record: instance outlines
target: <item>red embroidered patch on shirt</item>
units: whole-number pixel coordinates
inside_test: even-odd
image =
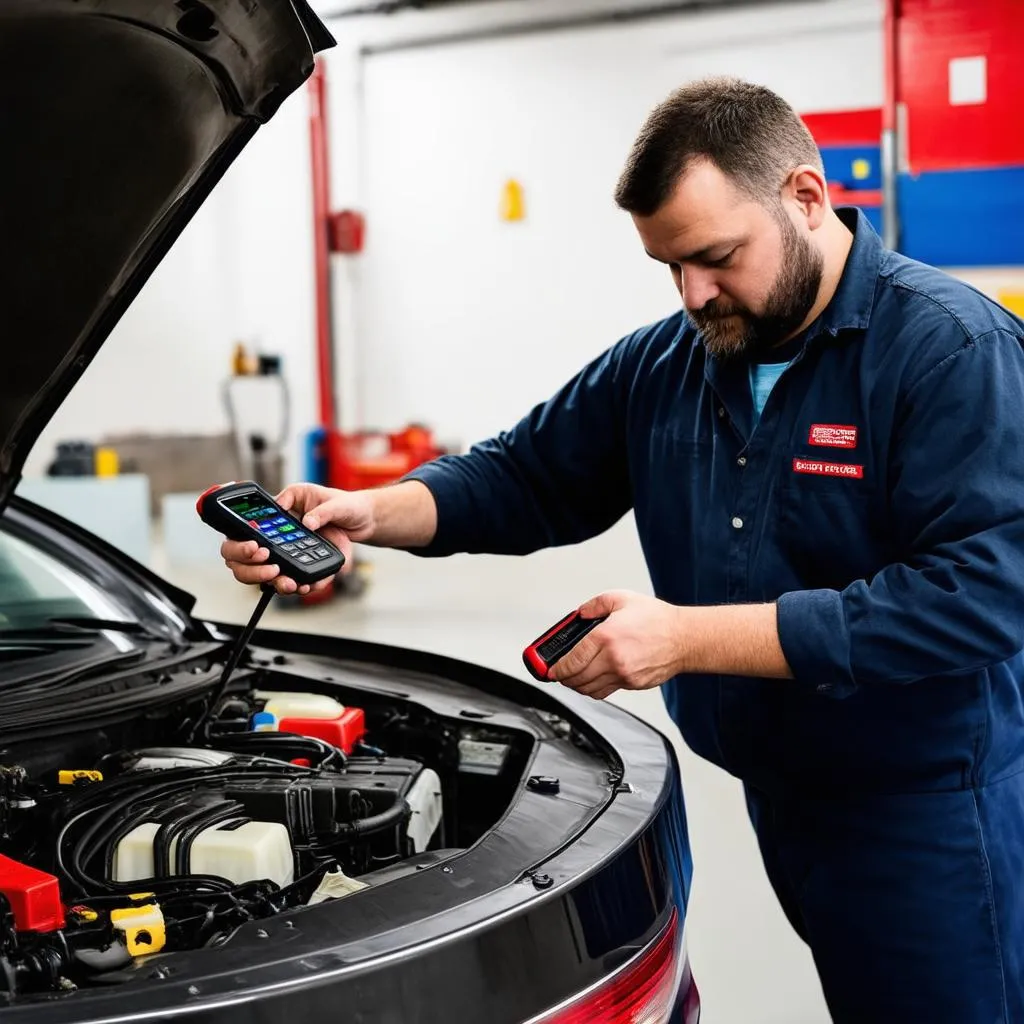
[[[817,461],[798,458],[793,459],[793,471],[798,473],[816,475],[861,479],[864,475],[864,469],[863,465]]]
[[[851,449],[857,447],[858,428],[854,426],[827,424],[812,424],[807,442],[812,445]]]

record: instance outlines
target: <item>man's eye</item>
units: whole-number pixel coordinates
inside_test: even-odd
[[[724,256],[714,260],[708,260],[707,265],[711,267],[720,268],[728,266],[734,256],[735,250],[732,250]]]

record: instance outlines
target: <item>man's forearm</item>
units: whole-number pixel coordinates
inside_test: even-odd
[[[411,548],[425,547],[432,541],[437,531],[438,515],[435,499],[427,486],[418,481],[411,480],[366,492],[372,507],[372,532],[367,544],[380,547]]]
[[[682,673],[733,675],[766,678],[792,679],[793,674],[786,660],[779,637],[775,604],[679,608],[679,659]]]

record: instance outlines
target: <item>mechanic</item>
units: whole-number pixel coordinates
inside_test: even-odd
[[[686,308],[621,340],[512,429],[460,455],[425,465],[396,486],[351,494],[305,484],[287,488],[280,499],[336,543],[392,546],[435,557],[464,551],[518,554],[595,537],[633,509],[656,596],[604,593],[580,608],[585,617],[609,616],[554,671],[561,684],[600,700],[616,690],[662,686],[668,708],[691,749],[742,779],[768,876],[792,925],[809,945],[836,1022],[1024,1022],[1024,469],[1024,323],[967,285],[886,249],[862,213],[831,207],[820,154],[796,112],[769,90],[730,79],[712,79],[683,87],[651,112],[616,189],[617,204],[631,214],[647,254],[669,268]],[[253,584],[278,575],[255,545],[223,544],[223,555],[238,580]]]

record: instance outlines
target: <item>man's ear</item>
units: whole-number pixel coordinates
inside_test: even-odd
[[[828,189],[824,174],[812,165],[805,164],[793,169],[783,186],[782,193],[783,200],[795,204],[807,219],[807,224],[810,230],[815,230],[822,225],[829,207]]]

